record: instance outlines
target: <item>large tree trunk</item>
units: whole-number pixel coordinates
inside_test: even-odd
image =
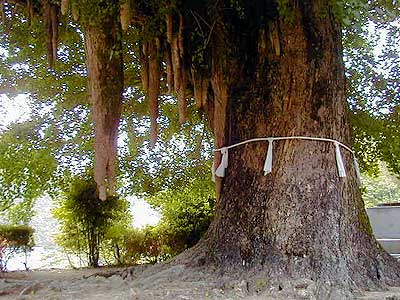
[[[341,149],[348,177],[339,178],[336,165],[334,144],[325,142],[296,140],[274,141],[272,173],[264,176],[263,168],[268,146],[268,142],[259,142],[243,145],[229,150],[229,164],[225,176],[217,182],[220,193],[213,222],[206,236],[197,246],[182,257],[202,257],[199,262],[216,265],[222,269],[252,269],[263,266],[271,279],[283,277],[307,278],[318,282],[317,299],[339,298],[344,300],[345,294],[329,294],[331,289],[347,291],[357,288],[367,289],[381,287],[387,284],[399,284],[399,268],[393,259],[379,247],[373,236],[361,197],[351,152]],[[351,146],[351,134],[344,91],[345,82],[341,43],[341,29],[330,8],[327,1],[310,1],[299,1],[288,9],[288,16],[275,16],[258,30],[226,13],[221,14],[214,29],[212,85],[216,104],[213,113],[217,148],[257,137],[302,136],[330,138]],[[254,8],[252,21],[257,19],[256,12],[276,12],[274,5],[265,4]]]
[[[108,194],[113,194],[116,168],[118,126],[120,118],[121,110],[123,87],[123,62],[122,53],[121,30],[118,16],[119,10],[111,10],[109,15],[104,18],[100,24],[91,25],[89,24],[85,26],[85,36],[86,58],[88,70],[90,96],[92,103],[92,115],[95,125],[95,165],[94,176],[98,187],[100,200],[105,200]]]

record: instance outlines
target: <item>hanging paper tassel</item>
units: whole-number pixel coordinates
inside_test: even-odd
[[[340,150],[340,146],[339,144],[335,142],[334,144],[335,144],[336,159],[339,176],[340,177],[346,177],[346,174],[342,157]]]
[[[358,179],[360,183],[362,183],[361,179],[361,175],[359,165],[356,157],[354,155],[354,165],[357,178]]]
[[[215,175],[219,177],[224,177],[225,175],[225,170],[228,166],[228,148],[224,147],[225,148],[221,148],[220,152],[221,150],[222,157],[220,165],[218,167],[215,172]]]
[[[273,143],[273,139],[268,139],[269,144],[268,147],[267,155],[264,166],[263,171],[264,169],[264,175],[266,175],[272,172],[272,157]]]

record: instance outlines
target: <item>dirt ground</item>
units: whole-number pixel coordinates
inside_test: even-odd
[[[262,278],[251,282],[241,281],[231,281],[225,278],[217,278],[213,274],[190,270],[181,265],[177,265],[164,270],[158,271],[151,267],[141,266],[127,270],[114,268],[71,270],[62,270],[20,271],[0,274],[0,300],[93,300],[101,299],[124,300],[128,299],[133,300],[195,300],[210,299],[233,300],[241,299],[256,300],[279,300],[302,299],[317,300],[313,294],[315,286],[311,280],[301,280],[296,282],[272,285]],[[374,300],[400,300],[400,288],[393,288],[385,292],[372,292],[353,299]]]

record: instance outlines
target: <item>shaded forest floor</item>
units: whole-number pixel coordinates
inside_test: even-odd
[[[217,277],[211,273],[188,269],[181,265],[177,265],[164,270],[151,267],[141,266],[127,270],[115,268],[68,270],[19,271],[7,273],[0,273],[0,300],[93,300],[97,299],[130,300],[181,300],[221,299],[228,300],[244,299],[253,300],[277,300],[302,299],[319,300],[314,297],[312,292],[315,287],[312,281],[306,280],[276,285],[268,283],[263,279],[248,281]],[[400,288],[393,288],[385,292],[371,292],[354,299],[373,300],[400,300]]]

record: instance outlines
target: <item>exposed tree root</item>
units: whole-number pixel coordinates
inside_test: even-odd
[[[138,265],[136,266],[126,267],[125,269],[121,270],[104,270],[90,274],[91,275],[83,275],[83,279],[87,279],[91,277],[98,277],[109,278],[113,276],[121,276],[125,281],[125,279],[129,280],[133,280],[135,279],[146,270],[155,266],[149,265]],[[155,269],[153,273],[157,272],[157,268],[153,268]]]

